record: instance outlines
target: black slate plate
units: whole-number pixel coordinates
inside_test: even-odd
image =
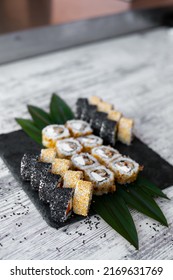
[[[28,182],[22,182],[20,174],[20,162],[22,157],[25,152],[36,152],[40,151],[40,146],[31,139],[21,130],[10,133],[0,135],[0,154],[10,170],[15,177],[19,182],[21,186],[39,211],[48,224],[56,228],[66,225],[70,223],[70,224],[83,219],[81,216],[75,215],[64,224],[58,224],[52,221],[50,214],[49,207],[39,200],[37,192],[32,191]],[[169,186],[173,185],[173,166],[172,166],[146,145],[142,142],[139,139],[135,138],[131,146],[127,146],[117,142],[116,147],[123,155],[128,155],[144,166],[143,175],[160,188],[163,189]],[[91,216],[95,212],[90,212]]]

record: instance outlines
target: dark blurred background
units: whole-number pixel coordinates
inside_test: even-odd
[[[114,0],[0,0],[0,34],[10,32],[17,31],[30,28],[43,26],[48,25],[52,25],[65,23],[78,20],[86,19],[108,15],[122,13],[135,9],[152,9],[162,7],[169,7],[173,6],[173,0],[136,0],[132,1]]]

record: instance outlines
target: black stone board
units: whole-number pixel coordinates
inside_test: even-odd
[[[31,139],[21,130],[9,133],[0,135],[0,155],[12,173],[28,196],[29,197],[48,224],[53,227],[58,228],[75,222],[84,219],[84,217],[73,214],[72,218],[68,220],[63,224],[59,224],[51,220],[49,206],[40,201],[37,192],[32,190],[29,182],[23,182],[20,175],[20,162],[22,157],[24,153],[29,152],[40,152],[41,147],[37,144]],[[131,146],[127,146],[118,142],[116,143],[115,148],[119,150],[123,154],[129,156],[144,166],[143,175],[152,182],[162,189],[173,185],[173,166],[171,165],[163,159],[156,153],[141,141],[135,137]],[[90,211],[90,215],[94,215],[94,212]]]

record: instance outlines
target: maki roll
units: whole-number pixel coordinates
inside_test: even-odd
[[[95,147],[99,146],[103,144],[103,139],[97,136],[93,135],[89,135],[87,136],[83,136],[76,139],[82,144],[82,145],[85,152],[91,152],[91,149]]]
[[[102,99],[97,96],[91,96],[89,99],[89,104],[96,105],[98,105],[101,101],[102,103]]]
[[[40,181],[42,177],[48,174],[48,172],[51,172],[52,165],[51,163],[37,162],[34,167],[31,173],[31,186],[33,190],[38,190],[39,188]]]
[[[54,191],[54,195],[51,201],[50,202],[50,208],[51,218],[55,221],[59,223],[61,223],[65,222],[72,212],[73,200],[74,189],[70,188],[58,188]]]
[[[114,110],[110,110],[112,111],[109,111],[108,115],[108,119],[118,122],[119,122],[120,118],[121,120],[122,114],[123,113]]]
[[[70,134],[68,128],[67,128],[63,125],[59,125],[53,124],[55,125],[49,125],[45,127],[42,131],[42,142],[43,146],[50,148],[54,148],[57,140],[66,138],[70,137]]]
[[[74,213],[79,214],[77,215],[87,216],[88,214],[89,209],[91,202],[93,191],[93,186],[91,182],[79,180],[77,183],[74,194],[73,203],[73,209]]]
[[[22,179],[26,181],[30,181],[31,177],[31,174],[36,164],[39,159],[39,155],[37,154],[33,154],[25,153],[22,158],[21,162],[21,166],[20,171]]]
[[[97,160],[91,155],[88,153],[79,153],[81,154],[74,155],[71,159],[73,167],[80,170],[85,170],[92,167],[97,166],[99,164]]]
[[[101,146],[97,147],[93,149],[92,150],[92,155],[101,163],[107,165],[109,164],[109,162],[121,156],[121,155],[118,150],[115,149],[109,146]]]
[[[98,166],[93,168],[91,168],[85,171],[85,175],[86,179],[87,180],[93,183],[94,189],[93,194],[97,195],[101,195],[109,192],[113,192],[117,189],[116,188],[114,181],[114,173],[103,165]]]
[[[95,105],[88,105],[88,106],[83,108],[82,111],[82,113],[80,119],[81,119],[89,123],[90,123],[90,121],[93,115],[97,110],[97,106]]]
[[[86,122],[82,120],[71,120],[66,122],[66,125],[73,137],[77,137],[85,135],[88,135],[92,133],[92,130],[89,124]]]
[[[81,119],[81,114],[82,116],[83,109],[87,108],[89,104],[88,101],[88,99],[86,98],[79,98],[76,103],[76,110],[75,115],[76,119]]]
[[[54,192],[58,187],[62,187],[63,183],[62,181],[62,177],[60,175],[56,175],[51,173],[47,173],[44,177],[41,178],[39,186],[39,196],[40,200],[41,200],[46,203],[49,203],[53,197],[54,196]]]
[[[119,122],[118,129],[118,140],[125,144],[130,145],[132,141],[133,137],[133,130],[134,122],[133,120],[128,118],[122,117]]]
[[[98,103],[98,111],[99,111],[103,112],[108,113],[113,109],[113,105],[106,102],[102,102],[104,101]]]
[[[40,161],[44,162],[51,163],[53,162],[56,156],[56,150],[53,148],[49,148],[45,149],[41,149],[40,160]]]
[[[104,142],[104,143],[109,144],[113,146],[115,145],[117,137],[117,132],[118,124],[117,122],[112,120],[107,119],[103,121],[102,124],[100,131],[100,137],[103,138]]]
[[[131,159],[127,157],[119,157],[119,158],[114,160],[109,164],[109,168],[114,172],[116,181],[120,184],[123,184],[130,183],[136,180],[138,174],[141,169],[141,168],[138,163]]]
[[[74,171],[70,170],[66,172],[65,171],[64,180],[64,187],[69,188],[75,188],[78,181],[83,179],[83,172],[81,171]]]
[[[96,135],[100,135],[100,131],[103,121],[105,121],[107,118],[107,114],[103,112],[95,112],[92,116],[90,122],[91,127]]]
[[[67,158],[67,159],[72,157],[74,154],[79,153],[82,151],[82,147],[80,143],[76,139],[72,138],[68,138],[70,139],[66,139],[57,141],[56,146],[56,148],[58,155],[59,158]]]
[[[71,168],[71,161],[67,159],[62,159],[56,158],[52,164],[52,173],[54,174],[58,174],[62,176],[63,177],[67,171]]]

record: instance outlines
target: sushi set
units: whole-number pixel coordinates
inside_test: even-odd
[[[39,199],[49,206],[51,219],[58,223],[64,223],[74,213],[81,216],[87,216],[93,199],[94,195],[100,196],[116,192],[116,183],[125,185],[135,181],[140,171],[144,168],[132,158],[122,155],[115,147],[116,142],[118,141],[129,146],[133,140],[133,131],[134,121],[123,116],[121,112],[116,111],[111,104],[105,102],[93,95],[89,100],[85,98],[78,98],[76,105],[76,119],[68,120],[64,125],[52,124],[44,127],[42,131],[42,143],[44,147],[39,153],[26,153],[22,156],[20,173],[23,180],[30,182],[30,188],[34,191],[38,192]]]

